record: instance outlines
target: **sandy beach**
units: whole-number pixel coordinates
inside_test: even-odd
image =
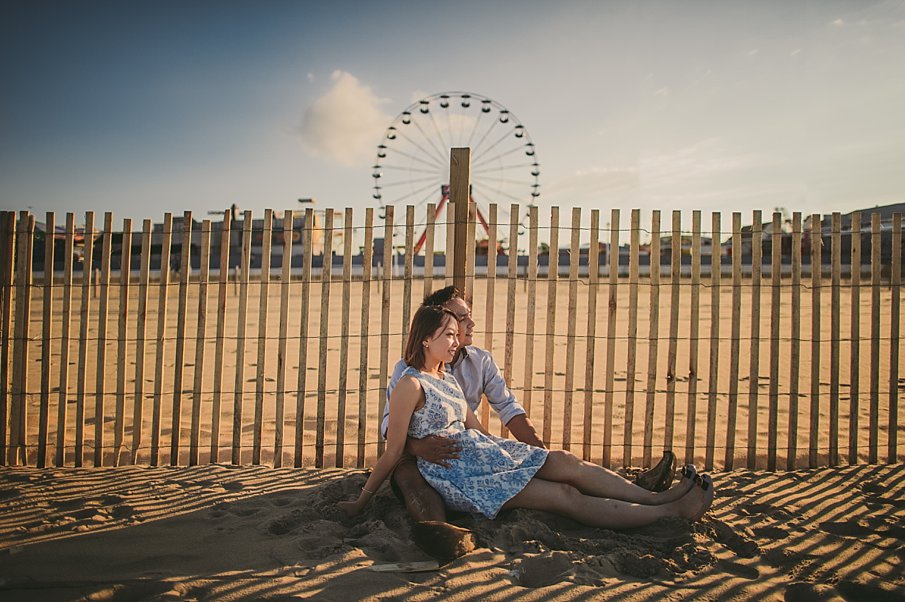
[[[635,602],[666,599],[883,601],[905,599],[903,564],[905,470],[904,466],[861,466],[782,473],[741,470],[714,475],[718,495],[705,520],[693,526],[682,520],[663,521],[647,528],[619,532],[587,528],[554,515],[522,510],[504,512],[495,522],[462,516],[453,521],[474,531],[478,548],[444,567],[416,572],[374,570],[405,562],[418,569],[431,560],[411,542],[411,523],[386,484],[364,514],[351,520],[338,513],[334,503],[355,494],[366,478],[361,470],[274,469],[266,467],[211,465],[194,468],[0,469],[0,598],[7,600],[281,600],[315,598],[319,600],[576,600],[605,599]]]

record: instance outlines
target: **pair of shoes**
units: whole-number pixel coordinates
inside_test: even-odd
[[[677,460],[675,454],[670,450],[665,450],[662,458],[653,468],[638,475],[634,480],[634,484],[649,491],[656,492],[660,492],[668,490],[673,482],[675,477]]]

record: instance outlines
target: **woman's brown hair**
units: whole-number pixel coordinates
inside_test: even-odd
[[[419,307],[413,318],[405,348],[403,359],[407,365],[420,370],[424,369],[425,356],[422,342],[430,337],[439,329],[444,326],[448,320],[457,323],[456,316],[449,310],[440,306],[433,305]],[[443,364],[439,367],[442,373]]]

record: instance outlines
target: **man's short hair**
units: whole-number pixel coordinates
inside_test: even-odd
[[[456,287],[451,285],[435,291],[426,296],[422,302],[422,306],[444,305],[451,300],[457,298],[464,299],[464,295]]]

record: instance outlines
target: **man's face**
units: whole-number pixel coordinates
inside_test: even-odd
[[[473,331],[475,324],[471,316],[471,310],[466,301],[460,298],[454,298],[444,304],[444,307],[449,310],[455,315],[458,322],[459,330],[458,338],[460,346],[473,345]]]

